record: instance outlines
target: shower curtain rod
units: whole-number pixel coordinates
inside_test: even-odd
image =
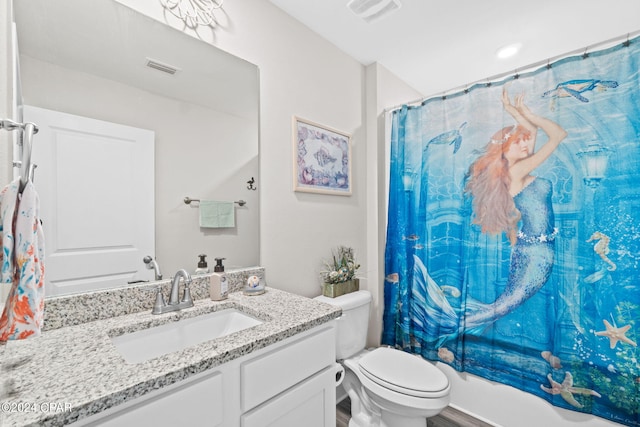
[[[621,42],[628,42],[633,38],[640,35],[640,30],[618,37],[601,42],[554,57],[528,65],[520,69],[516,68],[515,70],[503,73],[484,79],[456,87],[450,90],[431,95],[391,107],[385,108],[384,113],[392,112],[405,106],[418,106],[431,99],[438,98],[445,98],[450,95],[455,95],[468,90],[476,85],[489,84],[502,80],[511,75],[517,76],[537,70],[541,66],[546,66],[550,67],[552,63],[559,61],[559,60],[580,54],[586,58],[588,54],[614,46]]]

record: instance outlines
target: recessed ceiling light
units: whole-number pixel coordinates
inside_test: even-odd
[[[520,43],[515,43],[502,47],[496,51],[496,56],[501,59],[505,59],[513,56],[517,54],[522,46],[522,44]]]
[[[399,0],[351,0],[347,3],[347,7],[355,14],[366,22],[369,23],[375,21],[400,8],[401,4]]]

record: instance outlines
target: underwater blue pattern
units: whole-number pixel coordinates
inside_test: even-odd
[[[516,387],[564,408],[591,414],[629,426],[640,426],[640,350],[637,346],[640,328],[640,37],[602,51],[566,58],[535,71],[489,84],[479,84],[460,93],[427,100],[420,106],[405,106],[392,113],[388,224],[385,259],[385,302],[382,343],[447,363],[456,369]],[[512,246],[505,235],[487,235],[474,223],[471,197],[464,192],[468,169],[497,130],[516,123],[504,110],[500,97],[506,85],[510,94],[525,93],[525,102],[533,112],[560,124],[569,134],[548,159],[531,173],[537,177],[513,199],[521,215],[517,242]],[[539,131],[536,150],[544,145],[546,136]]]

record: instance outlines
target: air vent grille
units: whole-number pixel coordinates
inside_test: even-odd
[[[402,4],[397,0],[351,0],[346,6],[357,16],[364,20],[365,22],[370,23],[379,19],[400,8]]]
[[[148,58],[147,57],[147,61],[146,65],[149,67],[172,75],[176,73],[176,72],[180,70],[176,67]]]

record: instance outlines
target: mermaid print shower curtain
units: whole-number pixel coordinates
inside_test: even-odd
[[[385,260],[385,301],[383,343],[531,393],[559,407],[594,415],[630,426],[640,426],[640,350],[637,346],[640,335],[640,38],[604,50],[566,58],[531,72],[492,83],[479,84],[449,96],[429,99],[418,106],[405,106],[392,113],[388,222]]]

